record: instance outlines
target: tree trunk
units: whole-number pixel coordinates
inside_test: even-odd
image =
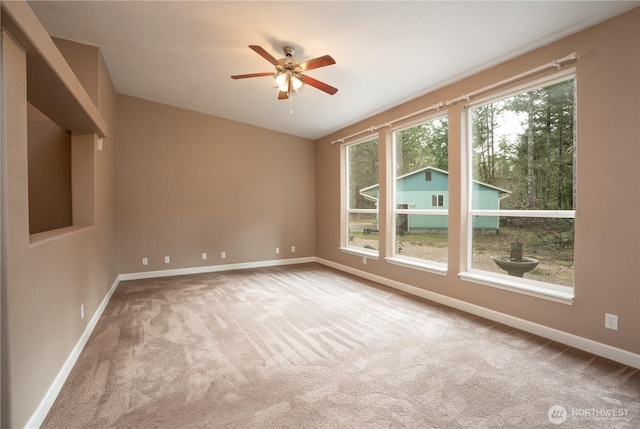
[[[545,187],[542,199],[543,209],[548,209],[548,206],[551,199],[551,175],[553,170],[551,158],[552,145],[551,108],[548,94],[547,93],[546,112],[546,120],[545,165]]]
[[[533,93],[529,92],[528,105],[529,125],[526,132],[527,144],[527,208],[531,209],[534,205],[535,197],[535,185],[534,162],[534,134],[533,130],[534,116]]]

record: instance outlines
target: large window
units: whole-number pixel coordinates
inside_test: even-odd
[[[391,235],[393,244],[390,250],[391,262],[404,263],[438,271],[446,270],[448,251],[448,194],[449,190],[448,169],[448,122],[446,117],[439,117],[393,131],[392,137],[394,156],[394,185],[393,189],[394,203],[393,209],[394,227]]]
[[[454,153],[452,159],[461,161],[452,169],[462,176],[449,181],[449,114],[441,113],[398,126],[388,123],[389,130],[376,136],[341,145],[342,183],[341,250],[368,257],[382,255],[387,262],[439,274],[448,272],[450,245],[458,258],[459,276],[465,280],[566,303],[574,299],[574,237],[576,210],[576,82],[574,70],[568,70],[471,103],[471,95],[450,102],[468,101],[462,123],[462,150]],[[462,209],[451,225],[449,208],[451,204]],[[457,242],[449,243],[451,226]]]
[[[378,199],[363,191],[379,182],[379,158],[378,139],[374,138],[348,145],[343,148],[344,152],[343,157],[345,169],[343,191],[343,203],[346,207],[344,214],[341,245],[343,249],[356,251],[365,255],[377,256],[380,248],[379,231]]]
[[[560,80],[550,81],[529,89],[468,108],[469,191],[468,254],[468,269],[500,284],[534,290],[538,288],[547,289],[551,295],[567,293],[572,290],[574,279],[574,229],[576,185],[575,176],[575,77],[567,75]]]

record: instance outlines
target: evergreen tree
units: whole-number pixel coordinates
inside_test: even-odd
[[[407,129],[396,132],[396,175],[400,176],[420,169],[428,166],[438,168],[444,170],[448,170],[448,121],[442,118]]]
[[[510,190],[512,195],[503,201],[503,208],[520,209],[574,209],[574,80],[572,79],[473,108],[472,124],[474,171],[474,179]],[[504,131],[502,126],[507,114],[522,118],[523,131],[515,138],[510,140],[500,133]]]
[[[359,193],[360,189],[376,184],[379,180],[379,166],[378,139],[368,141],[348,147],[349,171],[349,191],[350,193],[349,208],[354,209],[364,209],[375,208],[375,203],[366,199]]]

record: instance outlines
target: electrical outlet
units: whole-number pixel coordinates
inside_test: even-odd
[[[203,252],[202,255],[202,260],[207,260],[207,253]]]
[[[84,314],[85,316],[84,309],[84,304],[81,304],[80,309],[80,313],[81,319],[84,319]]]
[[[227,252],[223,251],[221,253],[221,259],[225,259],[226,257],[226,253]]]
[[[605,328],[618,331],[618,316],[613,314],[605,313]]]
[[[296,252],[296,248],[295,246],[291,246],[291,252],[294,253]]]
[[[142,257],[142,265],[148,265],[148,258],[144,257],[143,259]]]
[[[275,253],[278,254],[280,253],[280,249],[279,248],[275,248]]]
[[[164,260],[165,264],[169,264],[170,262],[170,258],[169,256],[165,256]]]

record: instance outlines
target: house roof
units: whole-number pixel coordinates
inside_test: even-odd
[[[423,172],[427,170],[438,172],[444,174],[448,176],[449,175],[448,171],[429,166],[422,168],[405,174],[397,177],[396,180],[398,180],[412,176]],[[504,198],[510,194],[511,194],[511,191],[492,185],[477,180],[473,180],[473,182],[479,185],[493,189],[500,193],[500,199]],[[374,185],[373,185],[360,189],[359,193],[367,198],[371,197],[362,193],[379,187],[379,183]]]

